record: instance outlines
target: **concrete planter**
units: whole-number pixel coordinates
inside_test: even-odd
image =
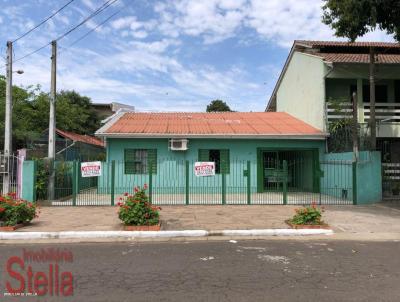
[[[290,220],[287,220],[285,221],[291,228],[296,229],[330,229],[330,226],[328,224],[314,225],[308,224],[310,225],[305,224],[301,225],[297,225],[290,222]]]
[[[27,224],[22,223],[20,224],[19,224],[12,226],[0,226],[0,232],[8,232],[15,231],[17,229],[22,227],[26,225]]]
[[[144,225],[140,226],[130,225],[124,225],[124,230],[127,231],[160,231],[161,225],[159,222],[158,224],[154,225]]]

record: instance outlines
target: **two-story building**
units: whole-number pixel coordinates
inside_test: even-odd
[[[369,82],[370,48],[374,47],[375,57],[376,112],[377,130],[377,148],[382,154],[382,161],[389,163],[400,163],[400,43],[368,42],[306,41],[296,40],[293,45],[268,103],[266,111],[286,112],[325,132],[329,132],[331,123],[352,116],[352,108],[351,99],[354,92],[356,93],[358,122],[362,131],[368,132],[368,123],[370,116]],[[389,171],[387,176],[391,177],[395,180],[400,179],[400,175],[394,175]]]

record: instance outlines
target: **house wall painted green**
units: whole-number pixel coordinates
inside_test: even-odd
[[[338,197],[343,197],[343,194],[348,194],[347,196],[351,198],[356,197],[357,204],[369,204],[381,201],[382,197],[382,184],[381,161],[380,152],[376,151],[374,152],[364,151],[359,153],[359,160],[357,164],[353,164],[353,152],[323,154],[322,159],[322,163],[326,162],[328,164],[322,164],[322,170],[325,170],[324,177],[320,180],[325,184],[321,187],[326,188],[320,193]],[[353,188],[356,187],[356,196],[353,196]],[[356,172],[356,178],[353,180],[353,173]],[[335,161],[337,161],[337,164],[335,168]],[[332,167],[328,170],[328,165]],[[348,163],[344,165],[340,163]]]
[[[312,163],[303,166],[302,173],[303,187],[312,191],[314,188],[312,183],[314,168],[310,156],[314,153],[317,160],[324,151],[325,145],[324,140],[311,140],[293,139],[289,140],[275,139],[189,139],[189,149],[185,151],[172,151],[168,149],[168,139],[124,139],[108,138],[107,143],[107,162],[115,161],[115,167],[116,171],[115,184],[118,192],[131,191],[133,186],[147,184],[149,180],[148,175],[139,174],[125,174],[124,167],[124,149],[157,149],[158,168],[152,179],[155,187],[172,188],[172,190],[184,191],[185,185],[185,161],[189,161],[190,187],[207,187],[212,191],[221,189],[222,174],[211,177],[194,177],[193,168],[194,162],[198,161],[199,149],[229,149],[230,165],[230,170],[226,177],[226,183],[228,191],[245,192],[246,188],[246,178],[242,176],[247,167],[247,161],[250,161],[251,183],[252,192],[260,191],[260,168],[260,150],[281,151],[297,150],[302,153],[303,160]],[[99,178],[99,190],[105,190],[108,186],[110,169],[107,165],[104,170],[103,176]]]

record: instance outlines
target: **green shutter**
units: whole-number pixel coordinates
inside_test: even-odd
[[[124,152],[124,170],[125,174],[134,174],[135,172],[135,149],[125,149]]]
[[[220,150],[220,161],[221,159],[220,167],[221,173],[229,174],[230,172],[230,160],[229,149],[224,149]]]
[[[209,160],[209,150],[207,149],[199,149],[198,152],[198,161],[203,162],[208,162]]]
[[[149,149],[147,150],[148,154],[148,168],[151,169],[152,174],[156,174],[157,172],[157,149]]]

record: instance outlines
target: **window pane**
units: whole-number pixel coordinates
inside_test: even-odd
[[[215,162],[215,173],[219,174],[220,172],[220,150],[209,150],[209,161],[214,162]]]

